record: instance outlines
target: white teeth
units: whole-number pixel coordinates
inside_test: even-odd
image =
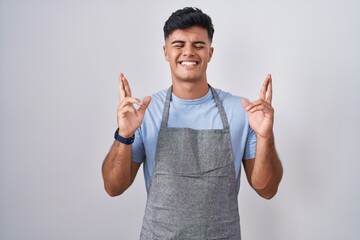
[[[183,61],[185,62],[181,62],[181,65],[190,66],[194,66],[198,63],[194,62],[187,62]]]

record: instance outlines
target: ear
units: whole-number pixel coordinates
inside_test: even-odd
[[[209,58],[208,62],[210,62],[212,58],[214,52],[214,48],[212,47],[210,47],[209,52]]]
[[[169,62],[169,58],[167,52],[167,48],[166,43],[163,47],[164,56],[166,61]]]

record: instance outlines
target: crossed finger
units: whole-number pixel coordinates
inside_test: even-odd
[[[265,79],[262,86],[260,93],[260,99],[265,101],[271,105],[272,99],[272,78],[270,74],[268,74]]]
[[[130,86],[127,79],[126,78],[123,73],[120,73],[119,78],[119,101],[121,104],[126,97],[131,97],[131,91]]]

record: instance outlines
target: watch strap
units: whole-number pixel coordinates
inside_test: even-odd
[[[135,133],[132,137],[128,138],[125,138],[119,135],[119,128],[115,131],[114,136],[115,140],[119,141],[119,142],[124,144],[129,145],[133,143],[135,138]]]

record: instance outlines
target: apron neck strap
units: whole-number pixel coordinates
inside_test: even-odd
[[[218,108],[223,125],[224,130],[229,130],[229,126],[227,117],[225,111],[218,95],[215,89],[209,85],[208,85],[211,90],[213,96],[216,104]],[[172,85],[168,90],[166,96],[163,113],[162,119],[161,128],[167,128],[167,125],[169,116],[170,104],[172,93]]]

